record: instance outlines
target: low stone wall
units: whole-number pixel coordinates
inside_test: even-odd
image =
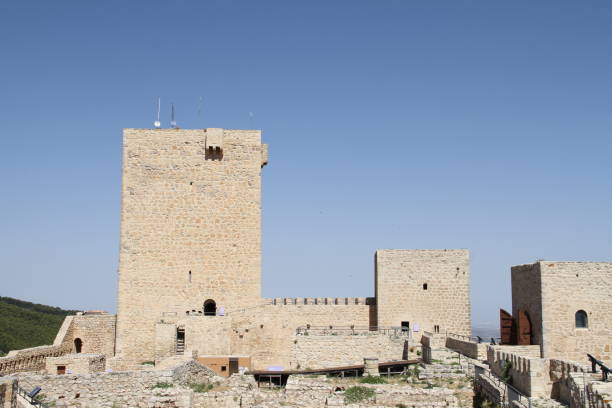
[[[534,358],[541,358],[541,353],[539,345],[487,345],[487,347],[491,347],[497,350],[518,355],[525,357]]]
[[[588,403],[591,408],[612,408],[612,386],[610,386],[610,383],[597,382],[593,382],[587,385],[587,395]]]
[[[181,387],[191,383],[206,383],[219,380],[212,371],[192,361],[172,370],[117,372],[110,372],[81,375],[41,375],[25,374],[19,375],[19,384],[22,388],[31,389],[37,386],[41,387],[46,400],[67,407],[95,408],[110,407],[164,406],[182,408],[190,408],[193,392],[187,388]],[[168,388],[159,388],[155,385],[164,383],[168,384],[175,383],[179,386]],[[163,405],[172,401],[174,405]]]
[[[345,383],[298,376],[290,376],[285,389],[274,392],[263,392],[252,385],[241,389],[233,387],[227,391],[200,393],[193,394],[193,408],[238,408],[290,406],[308,407],[345,406],[344,390],[351,385]],[[458,400],[450,389],[422,389],[399,385],[380,385],[358,384],[361,386],[374,389],[375,393],[373,398],[360,404],[359,406],[388,406],[392,407],[402,405],[418,408],[443,407],[458,408]]]
[[[359,335],[329,335],[325,336],[315,335],[294,335],[293,346],[294,366],[299,369],[312,368],[310,369],[363,364],[364,357],[376,357],[380,362],[407,359],[409,351],[408,340],[407,336],[392,336],[380,334],[363,334]]]
[[[58,366],[63,366],[66,374],[87,374],[97,372],[101,372],[105,370],[106,360],[104,355],[96,354],[76,354],[72,353],[57,357],[46,357],[45,368],[46,374],[57,374]]]
[[[572,405],[571,400],[581,400],[581,387],[578,386],[572,374],[578,374],[586,371],[582,366],[577,363],[554,359],[551,359],[549,363],[549,368],[550,378],[553,383],[552,387],[551,396],[553,398],[561,401],[567,405]]]
[[[16,408],[16,397],[15,388],[16,380],[12,377],[4,377],[0,379],[0,408]]]
[[[449,335],[446,339],[446,347],[453,350],[458,352],[470,358],[480,361],[485,361],[487,358],[487,343],[479,343],[463,338],[457,336]]]
[[[549,372],[549,359],[531,358],[502,351],[493,346],[487,346],[487,361],[492,373],[500,378],[504,376],[507,364],[510,364],[508,374],[511,378],[510,383],[522,393],[531,397],[539,397],[546,398],[550,397],[552,385]]]
[[[37,371],[41,371],[45,369],[45,359],[48,357],[54,357],[63,355],[70,352],[70,348],[63,346],[54,346],[48,345],[13,351],[12,351],[5,357],[0,357],[0,375],[6,375],[20,372]]]
[[[474,391],[477,397],[486,399],[492,402],[496,406],[503,406],[505,395],[505,385],[501,384],[498,379],[492,378],[488,369],[483,365],[475,365],[474,370]]]
[[[423,335],[421,336],[422,354],[422,360],[427,364],[431,364],[433,360],[442,359],[441,357],[446,355],[449,352],[446,348],[446,335],[442,334],[436,334],[428,332],[423,332]]]

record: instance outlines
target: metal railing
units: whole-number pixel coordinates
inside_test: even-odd
[[[611,369],[606,366],[603,362],[597,359],[593,356],[592,355],[587,353],[587,355],[591,363],[592,367],[592,372],[595,373],[597,372],[597,366],[599,366],[602,374],[602,381],[607,382],[608,380],[608,376],[612,371]]]
[[[411,330],[401,327],[362,326],[337,326],[333,325],[325,326],[315,326],[307,325],[305,326],[301,326],[296,329],[296,334],[299,335],[356,335],[381,334],[387,335],[400,336],[411,338],[412,336]]]
[[[504,407],[512,407],[512,403],[515,402],[527,408],[532,408],[532,403],[531,398],[527,396],[511,385],[505,382],[500,378],[496,376],[488,369],[484,367],[475,365],[474,368],[474,382],[476,382],[479,376],[483,376],[491,380],[497,388],[502,389],[501,401],[497,402]]]
[[[453,333],[451,332],[446,332],[447,337],[457,338],[458,339],[476,343],[484,343],[488,341],[479,336],[471,336]],[[501,344],[501,338],[497,337],[491,337],[489,341],[488,339],[489,344],[493,345],[497,345]]]
[[[32,406],[42,408],[50,408],[52,407],[48,404],[43,402],[36,398],[36,395],[41,395],[36,392],[32,398],[31,394],[35,391],[33,391],[29,393],[24,389],[18,385],[17,388],[17,393],[22,397]]]

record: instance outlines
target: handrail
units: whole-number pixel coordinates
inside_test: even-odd
[[[606,382],[607,380],[608,382],[608,374],[612,372],[612,370],[608,367],[601,361],[597,359],[593,356],[592,355],[587,353],[587,355],[591,363],[592,367],[592,372],[596,374],[596,366],[599,366],[601,370],[602,374],[602,381]]]
[[[526,407],[531,408],[532,406],[531,398],[527,396],[513,386],[504,381],[499,377],[498,377],[489,369],[482,366],[475,366],[474,381],[476,381],[477,375],[484,375],[488,378],[492,380],[498,388],[503,388],[505,393],[502,396],[502,402],[506,399],[510,400],[509,390],[518,397],[518,402],[525,406],[525,404],[520,401],[524,399],[528,401]],[[478,367],[478,370],[475,368]]]
[[[304,326],[299,326],[296,330],[296,335],[307,335],[310,333],[317,334],[315,333],[337,335],[339,334],[344,335],[353,335],[374,333],[391,335],[411,337],[411,331],[403,327],[387,326],[337,326],[333,325],[323,326],[317,326],[308,325]]]
[[[29,403],[33,406],[41,408],[52,408],[47,404],[41,401],[39,401],[34,398],[30,397],[28,392],[24,389],[21,386],[17,385],[17,391],[20,396],[21,396]]]

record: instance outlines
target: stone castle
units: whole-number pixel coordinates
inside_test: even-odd
[[[145,400],[158,383],[182,376],[218,374],[225,377],[246,370],[260,377],[269,371],[280,378],[332,367],[369,370],[364,360],[387,362],[377,368],[403,364],[403,374],[410,364],[420,363],[430,375],[453,376],[458,368],[473,377],[475,391],[491,401],[527,408],[519,395],[560,399],[572,407],[611,408],[599,384],[587,384],[585,363],[609,365],[612,361],[612,263],[543,261],[511,267],[512,311],[500,310],[501,344],[486,344],[471,336],[469,251],[463,249],[421,250],[383,249],[374,253],[374,296],[366,298],[261,298],[261,173],[269,158],[259,130],[203,129],[124,129],[123,139],[122,203],[117,315],[92,311],[66,317],[53,345],[13,351],[0,359],[0,376],[25,372],[18,380],[0,381],[0,404],[17,382],[45,385],[57,401],[72,393],[68,406],[81,406],[82,378],[88,379],[91,406],[115,406],[108,397],[120,388],[127,407]],[[243,402],[243,389],[235,394],[199,396],[201,403],[168,405],[177,407],[260,406]],[[511,378],[519,397],[516,401],[501,378]],[[192,364],[194,359],[205,365],[205,372]],[[434,398],[421,406],[438,406]],[[46,372],[49,376],[31,376],[32,372]],[[334,400],[324,396],[325,406]],[[586,405],[587,397],[598,403]],[[219,406],[218,397],[228,400]]]
[[[468,252],[464,250],[378,250],[375,255],[375,298],[297,298],[265,299],[261,297],[261,173],[268,160],[267,145],[262,143],[260,131],[212,129],[197,130],[169,129],[125,129],[124,140],[121,233],[118,302],[114,365],[121,369],[134,368],[144,361],[158,361],[176,355],[177,345],[186,355],[195,351],[201,355],[250,355],[253,368],[263,368],[271,366],[294,368],[302,359],[296,354],[294,336],[299,327],[340,327],[378,330],[392,327],[403,328],[405,333],[418,334],[426,330],[448,330],[468,336],[471,332]]]

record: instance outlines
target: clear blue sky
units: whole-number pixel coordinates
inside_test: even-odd
[[[1,221],[0,248],[0,294],[62,307],[115,310],[120,208],[121,128],[152,126],[155,97],[162,96],[162,121],[169,125],[169,102],[175,102],[180,127],[261,128],[270,149],[270,163],[263,171],[263,296],[373,296],[373,253],[378,248],[468,248],[471,252],[473,322],[496,324],[499,307],[510,306],[510,266],[540,259],[612,261],[612,1],[404,1],[5,1],[0,4]],[[204,98],[201,118],[197,114],[199,96]]]

